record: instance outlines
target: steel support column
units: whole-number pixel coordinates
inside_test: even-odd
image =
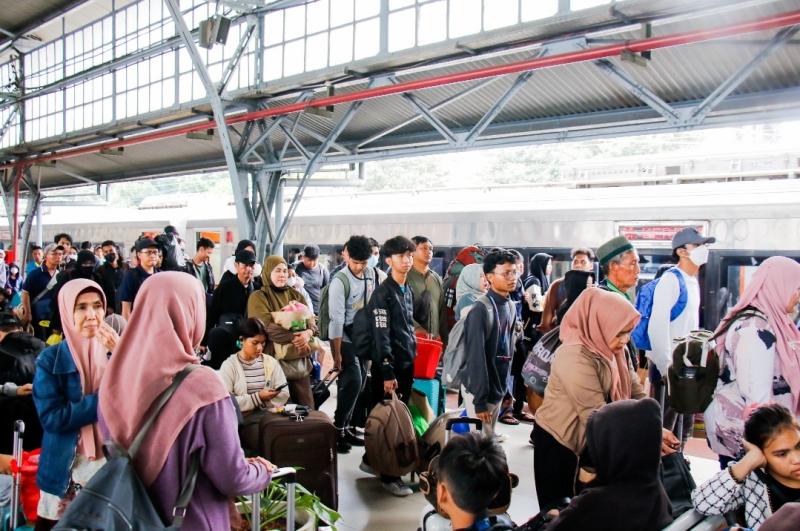
[[[274,206],[274,226],[282,228],[286,221],[284,217],[284,211],[283,207],[284,199],[284,182],[281,174],[279,173],[276,179],[276,192]],[[275,238],[271,243],[271,254],[283,256],[283,235],[281,239]]]
[[[234,194],[238,228],[241,237],[255,238],[255,222],[252,210],[249,206],[246,179],[241,179],[237,166],[225,118],[223,104],[214,84],[200,55],[191,33],[182,17],[177,0],[164,0],[175,23],[177,32],[181,36],[192,59],[195,68],[206,90],[207,97],[211,105],[219,134],[219,139],[222,147]],[[246,184],[243,188],[242,181]]]
[[[42,196],[38,188],[31,188],[28,193],[25,216],[21,229],[21,246],[19,255],[16,259],[20,265],[24,265],[29,246],[31,232],[34,222],[37,222],[37,228],[40,224],[40,217],[39,210]]]

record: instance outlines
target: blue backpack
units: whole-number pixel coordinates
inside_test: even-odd
[[[635,305],[636,309],[642,317],[630,336],[638,349],[648,350],[652,350],[650,339],[648,333],[648,328],[653,305],[653,298],[655,290],[660,278],[658,278],[646,284],[639,289],[636,298]],[[677,277],[680,291],[678,299],[671,309],[670,316],[670,321],[674,320],[683,312],[686,307],[688,299],[688,293],[683,275],[678,271],[676,267],[672,267],[663,274],[672,273]]]

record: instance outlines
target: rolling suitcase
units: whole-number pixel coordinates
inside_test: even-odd
[[[23,443],[25,428],[25,423],[19,419],[14,426],[12,471],[10,500],[7,513],[3,514],[2,522],[0,520],[0,530],[5,531],[12,531],[20,529],[33,529],[25,526],[26,520],[21,501],[21,464],[23,460]]]
[[[336,448],[337,431],[329,417],[324,413],[317,411],[310,411],[307,417],[289,417],[279,414],[266,414],[260,423],[259,429],[260,435],[260,454],[278,467],[294,467],[300,469],[297,473],[297,482],[320,497],[321,501],[330,508],[338,509],[338,456]]]
[[[287,489],[287,496],[286,531],[295,531],[295,522],[296,504],[295,500],[297,477],[297,473],[295,469],[290,467],[280,468],[280,469],[273,473],[272,479],[284,478]],[[251,531],[260,531],[261,527],[261,491],[250,495],[251,507],[252,512],[251,517]]]

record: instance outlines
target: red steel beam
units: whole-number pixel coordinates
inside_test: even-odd
[[[429,88],[522,72],[619,56],[626,51],[635,53],[707,41],[761,31],[777,29],[800,24],[800,9],[754,21],[621,43],[502,65],[483,68],[378,87],[245,113],[231,117],[226,120],[227,125],[301,112],[309,108],[327,106],[371,99]],[[8,168],[20,163],[27,165],[69,158],[92,153],[184,135],[188,133],[216,128],[214,119],[195,124],[156,131],[131,138],[117,140],[81,148],[69,149],[2,165],[0,169]]]

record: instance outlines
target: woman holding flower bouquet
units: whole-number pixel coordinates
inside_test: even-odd
[[[299,292],[288,286],[288,265],[281,256],[269,256],[265,261],[261,276],[263,285],[261,289],[252,293],[248,300],[247,310],[248,318],[258,318],[267,325],[269,351],[280,363],[289,385],[290,401],[313,408],[313,398],[310,382],[310,376],[312,365],[310,357],[313,351],[317,349],[317,342],[314,338],[317,330],[313,312],[305,306],[303,297]]]

